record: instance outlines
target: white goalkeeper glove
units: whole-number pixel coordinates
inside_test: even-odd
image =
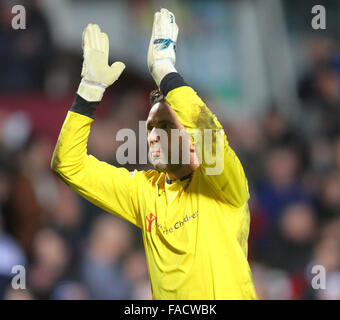
[[[89,24],[84,30],[82,39],[83,53],[83,58],[84,56],[82,71],[81,75],[82,79],[78,89],[77,94],[86,100],[92,102],[97,101],[101,101],[103,95],[106,88],[115,82],[123,71],[125,67],[124,63],[120,62],[115,62],[110,66],[108,65],[109,49],[109,40],[107,34],[102,32],[97,24]]]
[[[154,18],[152,33],[149,46],[147,61],[149,70],[157,85],[159,88],[161,80],[169,73],[177,72],[175,68],[176,54],[176,44],[178,33],[178,28],[175,22],[175,15],[166,9],[162,8],[160,11],[155,13]]]

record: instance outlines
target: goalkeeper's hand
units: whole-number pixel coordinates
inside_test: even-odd
[[[82,71],[81,75],[82,79],[77,92],[81,97],[88,101],[100,101],[106,88],[115,82],[123,71],[125,67],[124,63],[120,62],[115,62],[110,66],[108,65],[109,49],[109,40],[107,34],[102,32],[97,24],[89,24],[84,30],[82,39],[83,53],[83,58],[84,56]]]
[[[157,85],[159,87],[163,77],[172,72],[177,72],[175,68],[176,54],[176,44],[178,33],[178,28],[175,22],[175,15],[166,9],[162,8],[160,11],[155,13],[154,18],[152,33],[149,46],[147,61],[149,70]]]

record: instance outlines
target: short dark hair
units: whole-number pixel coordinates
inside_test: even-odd
[[[150,94],[149,102],[150,104],[150,108],[156,103],[161,102],[165,102],[165,98],[163,94],[161,93],[159,89],[155,89],[157,90],[153,90]]]

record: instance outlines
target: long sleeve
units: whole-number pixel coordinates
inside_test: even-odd
[[[202,170],[217,194],[221,195],[222,199],[237,207],[244,205],[249,198],[248,183],[242,166],[238,158],[229,145],[223,128],[215,116],[192,88],[187,86],[178,73],[170,73],[162,80],[161,87],[162,92],[166,95],[166,100],[176,113],[179,119],[190,135],[194,137],[195,150],[202,150],[201,163],[200,170]],[[204,139],[205,129],[211,129],[212,137],[206,136],[207,140]]]
[[[91,123],[93,122],[93,118],[77,112],[69,111],[62,127],[51,161],[51,168],[63,181],[79,194],[94,204],[106,211],[114,214],[127,220],[140,228],[141,224],[139,213],[137,206],[137,182],[139,174],[136,170],[134,175],[130,175],[130,172],[124,168],[118,168],[107,163],[100,161],[93,156],[87,154],[87,143],[90,132]],[[77,110],[74,105],[71,110]]]

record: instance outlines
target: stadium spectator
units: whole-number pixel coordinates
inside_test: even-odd
[[[57,232],[49,228],[43,228],[34,236],[33,251],[33,256],[31,262],[30,269],[28,270],[27,281],[29,287],[37,299],[50,299],[56,285],[67,277],[67,272],[70,266],[70,252],[68,244],[65,241]]]
[[[27,262],[26,257],[22,249],[11,235],[5,232],[2,227],[2,217],[0,211],[0,255],[1,259],[0,260],[0,299],[4,298],[5,291],[10,284],[12,279],[15,275],[12,271],[12,268],[17,265],[27,267]]]
[[[83,255],[83,259],[81,267],[81,273],[83,281],[89,290],[91,299],[132,299],[132,286],[124,275],[121,263],[122,256],[130,249],[131,243],[131,232],[125,222],[110,216],[104,215],[98,217],[95,222]]]
[[[26,10],[26,26],[30,26],[18,32],[12,28],[12,17],[13,19],[12,8],[13,6],[20,3],[12,1],[0,0],[0,7],[0,92],[13,92],[43,89],[45,79],[53,54],[49,25],[44,15],[40,9],[38,1],[22,2]]]

